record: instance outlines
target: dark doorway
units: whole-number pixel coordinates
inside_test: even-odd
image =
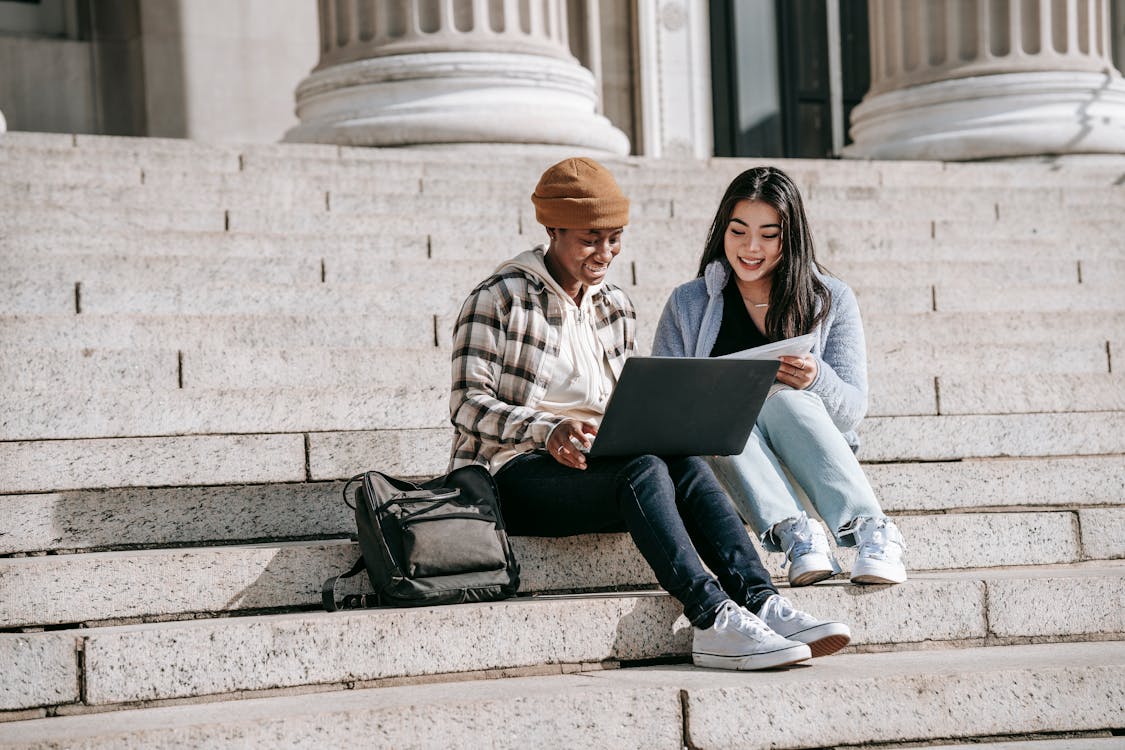
[[[837,19],[830,19],[826,0],[711,0],[712,79],[714,108],[715,152],[717,156],[759,156],[817,158],[834,157],[831,45],[838,35],[840,130],[841,146],[850,142],[846,134],[849,114],[867,91],[870,80],[866,0],[836,0]]]

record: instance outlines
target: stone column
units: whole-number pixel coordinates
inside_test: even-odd
[[[1125,81],[1112,64],[1108,0],[868,0],[871,48],[871,89],[853,112],[851,133],[855,142],[844,151],[851,158],[960,160],[1049,154],[1125,152]]]
[[[707,159],[713,155],[713,130],[710,69],[709,16],[707,4],[698,0],[662,0],[662,2],[641,2],[637,4],[637,42],[639,57],[641,131],[643,142],[639,152],[651,157]]]
[[[609,154],[628,154],[629,140],[596,111],[597,97],[593,74],[579,64],[568,48],[566,0],[319,0],[320,64],[297,88],[297,113],[302,123],[288,132],[286,141],[382,146],[450,144],[546,144]]]
[[[6,122],[2,111],[0,111],[0,133],[6,132]]]

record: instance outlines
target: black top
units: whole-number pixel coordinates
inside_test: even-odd
[[[710,353],[710,357],[717,357],[770,343],[769,339],[757,328],[749,314],[736,283],[731,278],[724,289],[723,315],[719,332],[715,343]]]

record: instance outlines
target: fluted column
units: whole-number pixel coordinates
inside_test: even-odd
[[[1112,64],[1108,0],[868,0],[871,56],[871,89],[852,113],[852,143],[844,155],[856,158],[925,159],[949,160],[1085,152],[1125,152],[1125,81]]]
[[[593,74],[578,63],[568,47],[566,0],[319,0],[320,58],[318,66],[297,88],[297,113],[302,123],[287,134],[285,140],[381,146],[469,143],[549,144],[616,154],[629,153],[628,138],[596,112],[597,96]]]

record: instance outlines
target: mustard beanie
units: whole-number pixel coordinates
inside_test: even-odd
[[[629,199],[623,194],[612,175],[606,168],[591,159],[578,157],[566,159],[547,169],[541,177],[531,198],[536,210],[536,220],[547,228],[590,229],[614,229],[628,225]]]

